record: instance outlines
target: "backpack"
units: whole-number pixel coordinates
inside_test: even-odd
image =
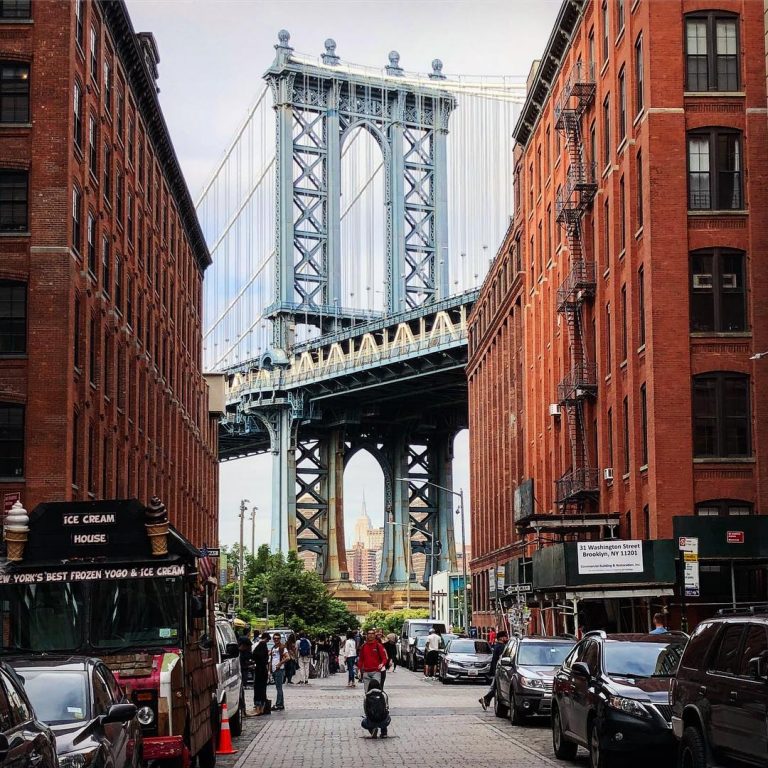
[[[311,645],[310,641],[306,638],[301,638],[299,641],[299,655],[302,657],[309,657],[311,653]]]
[[[382,722],[386,720],[388,714],[387,703],[384,695],[382,691],[377,689],[373,689],[366,694],[365,703],[365,712],[369,720],[376,722]]]

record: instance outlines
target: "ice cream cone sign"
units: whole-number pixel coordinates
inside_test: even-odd
[[[162,556],[168,554],[168,544],[169,524],[167,511],[165,506],[159,498],[155,496],[151,499],[150,504],[146,509],[145,514],[146,521],[145,525],[150,542],[153,556]]]
[[[18,500],[13,505],[4,522],[3,533],[7,548],[7,557],[9,561],[19,561],[23,560],[25,546],[28,538],[29,530],[29,517],[27,512]]]

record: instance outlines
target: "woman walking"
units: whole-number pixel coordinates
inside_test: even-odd
[[[254,679],[254,709],[251,714],[258,716],[263,714],[267,714],[266,708],[267,700],[267,688],[269,673],[269,650],[267,644],[270,638],[269,633],[263,633],[254,648],[251,655],[253,667]]]
[[[342,652],[342,657],[348,673],[348,680],[347,687],[355,688],[355,665],[357,657],[357,648],[355,632],[350,629],[347,633]]]
[[[293,684],[293,678],[298,668],[298,663],[297,640],[295,633],[291,633],[287,638],[285,646],[289,656],[289,660],[285,666],[285,675],[287,684]]]
[[[283,685],[285,678],[285,666],[289,660],[289,656],[284,644],[283,644],[279,633],[273,634],[273,647],[270,653],[270,666],[274,683],[276,688],[276,701],[273,710],[280,711],[285,709],[284,704]]]

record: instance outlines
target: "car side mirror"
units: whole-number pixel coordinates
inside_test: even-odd
[[[581,679],[588,680],[591,678],[591,673],[589,668],[587,664],[583,662],[574,662],[571,668],[574,676]]]
[[[225,647],[225,653],[228,658],[237,658],[239,655],[239,647],[237,643],[227,643]]]
[[[4,734],[0,733],[0,763],[4,762],[10,750],[10,746],[8,738]]]
[[[124,723],[130,721],[136,716],[137,708],[135,704],[129,703],[117,704],[112,705],[102,719],[102,724],[115,723]]]
[[[510,668],[513,666],[512,659],[507,657],[508,658],[503,658],[499,659],[499,665],[503,667]]]

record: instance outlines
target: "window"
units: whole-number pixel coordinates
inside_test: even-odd
[[[628,350],[628,339],[627,316],[627,296],[626,283],[621,288],[621,333],[622,355],[622,361],[626,361]]]
[[[612,410],[610,407],[607,412],[607,429],[608,451],[608,466],[613,467],[614,463],[613,440],[613,415]]]
[[[2,280],[0,284],[0,354],[24,354],[26,350],[26,285],[21,282]]]
[[[643,170],[642,155],[641,151],[638,151],[636,158],[637,199],[637,212],[638,230],[642,228],[644,219],[643,210]]]
[[[105,60],[103,66],[104,96],[104,105],[107,112],[111,113],[112,107],[112,75],[111,66],[109,62]]]
[[[691,266],[690,325],[691,332],[742,332],[747,330],[745,276],[745,260],[743,252],[721,249],[692,252],[690,260]]]
[[[638,296],[639,318],[639,327],[638,329],[640,346],[644,346],[646,342],[646,330],[645,325],[646,321],[645,310],[645,297],[644,274],[644,267],[640,266],[638,270]]]
[[[125,101],[124,92],[121,87],[118,87],[116,101],[116,130],[118,138],[122,141],[124,133]]]
[[[596,128],[596,124],[593,120],[590,130],[590,141],[589,148],[590,146],[589,159],[592,165],[592,171],[596,170],[598,165],[597,145]]]
[[[79,465],[79,448],[80,444],[79,435],[79,415],[76,410],[73,415],[72,440],[71,480],[72,485],[77,487],[78,483]]]
[[[588,66],[589,68],[588,77],[594,78],[595,68],[595,38],[594,29],[592,28],[589,33],[588,42]]]
[[[611,315],[611,310],[610,301],[606,305],[606,356],[607,370],[606,375],[610,375],[612,368],[612,338]]]
[[[115,213],[116,219],[119,224],[123,225],[123,201],[124,181],[124,177],[121,171],[117,171],[116,175],[115,192]]]
[[[28,232],[28,175],[27,171],[7,170],[0,170],[0,231],[7,232]]]
[[[699,375],[693,378],[693,410],[694,456],[698,458],[713,458],[746,457],[751,455],[749,400],[749,377],[742,374],[727,372],[719,372]]]
[[[712,517],[734,517],[749,516],[753,514],[753,506],[751,502],[747,501],[728,499],[716,499],[697,503],[695,512],[697,516]]]
[[[99,66],[98,62],[99,58],[99,40],[98,33],[95,26],[91,26],[90,33],[90,72],[93,82],[98,85],[99,79]]]
[[[88,243],[87,247],[88,253],[88,267],[90,274],[95,278],[97,270],[96,245],[96,221],[94,215],[89,211],[87,223],[87,237]]]
[[[31,18],[31,0],[0,0],[0,19],[27,19]]]
[[[130,117],[128,121],[127,144],[127,156],[132,166],[134,162],[134,141],[135,135],[134,122]]]
[[[610,93],[605,98],[603,104],[603,163],[606,167],[610,163],[611,155],[611,136]]]
[[[620,204],[620,252],[624,253],[626,246],[626,200],[624,176],[622,176],[620,180],[619,190]]]
[[[74,353],[73,357],[75,369],[81,370],[81,301],[78,295],[75,299],[73,317],[73,335]]]
[[[606,269],[610,267],[611,259],[611,242],[610,219],[610,204],[608,198],[606,197],[603,208],[603,249],[605,260],[604,266]]]
[[[73,92],[73,136],[75,144],[82,151],[83,126],[82,117],[82,89],[80,83],[75,81]]]
[[[623,66],[620,72],[618,81],[619,97],[619,102],[618,107],[619,111],[618,120],[618,143],[621,144],[624,140],[626,136],[626,85],[625,70]]]
[[[628,399],[625,395],[623,399],[623,473],[628,475],[630,467],[630,454],[629,421],[629,414]]]
[[[76,40],[81,49],[84,44],[84,0],[75,0],[76,35]]]
[[[90,424],[88,430],[88,447],[87,470],[87,486],[89,494],[93,494],[95,489],[94,482],[94,457],[95,449],[93,424]]]
[[[119,254],[116,254],[115,259],[115,304],[118,311],[122,313],[123,305],[123,287],[122,260]]]
[[[691,635],[681,663],[686,669],[698,669],[704,666],[708,652],[722,624],[717,623],[707,622],[698,625]]]
[[[104,150],[103,188],[104,200],[109,204],[111,193],[111,148],[105,143]]]
[[[644,79],[643,56],[643,47],[642,34],[637,39],[634,46],[635,66],[635,115],[639,114],[643,110],[644,104]]]
[[[714,660],[713,670],[723,673],[730,674],[735,674],[737,670],[740,659],[738,652],[743,634],[746,624],[738,624],[726,625],[721,637],[722,637],[717,654]]]
[[[82,251],[82,195],[78,187],[73,187],[72,206],[72,246],[79,255]]]
[[[98,130],[95,116],[92,113],[89,117],[89,169],[92,175],[96,178],[97,172],[98,157],[97,150],[97,144]]]
[[[134,294],[133,279],[129,274],[127,277],[127,283],[125,295],[126,295],[126,322],[128,326],[133,327],[134,323],[133,312],[133,300]]]
[[[641,425],[641,466],[648,466],[648,432],[647,409],[647,392],[646,385],[644,382],[640,388]]]
[[[686,18],[686,90],[690,92],[719,91],[731,92],[739,90],[739,59],[738,22],[737,17],[713,13],[691,15]]]
[[[133,195],[128,191],[126,205],[126,211],[127,221],[126,225],[128,240],[131,244],[133,241],[134,234],[133,229]]]
[[[15,62],[1,62],[0,67],[0,123],[29,123],[29,112],[29,65]]]
[[[616,0],[616,20],[617,36],[623,31],[625,23],[625,10],[624,6],[625,0]]]
[[[741,660],[739,668],[737,672],[740,676],[747,677],[751,677],[749,665],[749,661],[762,655],[764,659],[768,654],[768,633],[765,626],[757,624],[753,624],[748,626],[744,642],[744,648],[741,654]]]
[[[707,131],[688,133],[689,193],[689,210],[739,210],[744,207],[742,197],[741,154],[741,143],[740,134],[736,131],[715,128]]]
[[[0,403],[0,477],[9,478],[19,478],[24,476],[24,406],[6,403]]]
[[[608,60],[609,54],[609,44],[610,24],[608,8],[608,0],[603,0],[602,7],[602,44],[603,50],[602,52],[603,64]]]
[[[104,235],[102,241],[102,282],[103,290],[106,295],[110,295],[111,291],[111,255],[110,242],[108,236]]]
[[[105,399],[109,400],[112,395],[111,387],[112,371],[112,351],[109,332],[105,327],[103,342],[103,359],[102,388]]]
[[[91,384],[95,386],[97,381],[97,349],[96,322],[94,318],[90,318],[89,328],[89,380]]]

